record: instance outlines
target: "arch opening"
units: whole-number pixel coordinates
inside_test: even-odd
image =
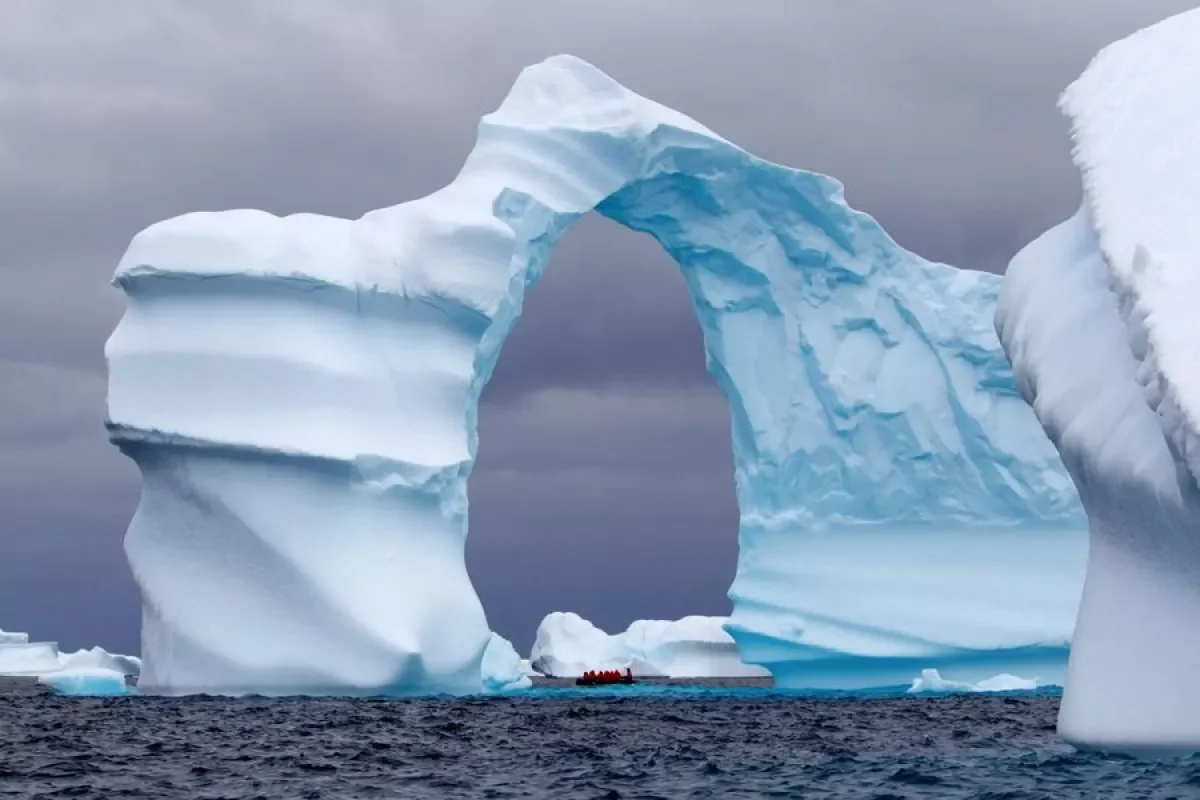
[[[469,482],[471,535],[467,539],[467,568],[492,628],[528,655],[541,619],[553,611],[574,611],[606,631],[619,632],[638,619],[673,620],[693,614],[727,617],[730,609],[727,594],[736,561],[738,520],[726,404],[704,366],[703,341],[678,267],[651,239],[590,213],[562,238],[538,286],[533,287],[480,401],[478,460]]]

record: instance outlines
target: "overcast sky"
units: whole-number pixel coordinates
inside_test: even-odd
[[[0,0],[0,581],[0,626],[75,647],[94,644],[137,652],[140,605],[120,545],[138,495],[138,473],[104,437],[104,341],[122,314],[122,298],[108,280],[131,235],[156,220],[191,210],[257,206],[278,214],[308,211],[351,217],[430,192],[451,180],[472,145],[477,118],[495,107],[521,67],[562,51],[585,58],[641,94],[673,106],[762,157],[840,177],[850,204],[875,215],[901,244],[935,260],[998,273],[1019,247],[1073,211],[1080,194],[1056,97],[1102,45],[1196,3],[1181,0],[410,0],[69,2],[65,0]],[[553,609],[575,610],[613,630],[637,618],[725,612],[736,556],[736,514],[726,407],[704,369],[700,334],[674,264],[648,239],[592,215],[565,237],[506,347],[480,413],[480,458],[471,485],[470,569],[494,627],[527,650],[540,617]]]

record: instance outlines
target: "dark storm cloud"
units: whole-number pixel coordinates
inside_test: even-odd
[[[472,144],[477,117],[497,106],[520,68],[560,51],[580,55],[646,96],[680,109],[760,156],[839,176],[852,204],[877,216],[900,243],[928,257],[997,272],[1019,246],[1072,211],[1079,192],[1055,98],[1101,45],[1194,4],[1177,0],[1007,0],[1001,3],[948,0],[700,0],[319,2],[234,0],[74,3],[63,0],[6,0],[0,10],[0,360],[0,626],[45,625],[73,645],[99,634],[99,617],[127,620],[111,642],[129,648],[136,622],[126,573],[118,569],[120,534],[136,499],[136,471],[103,441],[103,341],[122,313],[120,295],[106,283],[130,236],[158,219],[191,210],[246,206],[350,216],[429,192],[451,179]],[[472,485],[472,568],[504,631],[527,645],[532,605],[596,607],[596,596],[571,595],[573,580],[548,570],[542,601],[515,572],[538,570],[537,547],[562,550],[555,564],[609,564],[616,571],[641,569],[590,543],[624,535],[657,542],[656,559],[686,536],[693,555],[670,588],[628,571],[622,577],[645,585],[641,616],[714,609],[732,571],[733,506],[726,415],[704,370],[700,339],[681,280],[652,241],[590,219],[566,236],[502,357],[481,416],[482,459]],[[16,599],[34,585],[67,594],[35,611]],[[80,598],[80,564],[106,564]],[[70,596],[93,617],[63,611]],[[508,565],[480,578],[481,562]]]

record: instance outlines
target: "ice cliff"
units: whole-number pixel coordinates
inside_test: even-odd
[[[531,656],[531,665],[542,674],[559,677],[578,677],[588,670],[632,669],[635,675],[683,678],[756,677],[770,675],[764,668],[741,662],[735,642],[723,627],[726,617],[691,616],[672,621],[652,620],[636,620],[622,634],[608,634],[587,620],[572,612],[551,612],[539,625]]]
[[[251,210],[188,214],[152,226],[135,237],[114,276],[129,298],[126,314],[109,340],[109,436],[142,470],[143,496],[125,540],[128,557],[144,599],[142,692],[478,692],[489,628],[464,566],[468,477],[475,459],[477,404],[507,336],[559,237],[592,209],[657,240],[680,265],[703,330],[708,366],[730,406],[740,520],[738,568],[728,629],[746,662],[765,665],[784,686],[906,685],[922,668],[937,668],[949,680],[973,681],[1004,671],[1045,675],[1063,664],[1084,563],[1081,509],[1059,459],[1019,395],[990,323],[999,279],[923,260],[898,246],[871,217],[849,208],[836,179],[759,160],[678,112],[644,99],[577,58],[555,57],[522,72],[502,106],[480,122],[477,142],[457,177],[442,191],[350,221],[306,214],[282,218]]]
[[[1024,397],[1029,401],[1078,487],[1089,520],[1091,551],[1058,727],[1065,738],[1078,745],[1111,749],[1164,751],[1200,749],[1200,640],[1194,629],[1200,614],[1200,347],[1200,238],[1195,227],[1200,211],[1200,14],[1188,11],[1106,48],[1062,97],[1062,106],[1074,126],[1075,160],[1083,175],[1084,200],[1079,213],[1033,242],[1014,258],[1005,278],[995,321]]]

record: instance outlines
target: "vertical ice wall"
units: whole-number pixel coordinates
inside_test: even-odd
[[[1074,126],[1075,159],[1083,175],[1084,199],[1081,211],[1022,250],[1008,268],[997,313],[997,326],[1024,397],[1031,403],[1079,489],[1090,525],[1090,556],[1059,723],[1061,734],[1077,745],[1137,751],[1200,750],[1200,637],[1195,632],[1200,613],[1200,452],[1197,448],[1200,414],[1200,244],[1195,225],[1200,216],[1200,12],[1189,11],[1106,48],[1064,95],[1062,105]]]
[[[142,691],[377,692],[477,690],[490,632],[463,565],[468,476],[475,457],[477,403],[507,335],[557,239],[580,215],[592,209],[655,237],[681,265],[704,333],[709,367],[729,402],[742,528],[731,631],[747,661],[764,664],[785,684],[908,682],[920,667],[938,667],[951,680],[1017,670],[1004,659],[1037,669],[1063,662],[1081,567],[1078,501],[1057,457],[1018,396],[989,322],[999,280],[923,260],[897,246],[872,219],[849,208],[835,179],[758,160],[679,113],[645,100],[578,59],[558,56],[523,72],[499,110],[481,120],[477,144],[454,182],[432,195],[350,221],[309,215],[278,218],[256,210],[190,214],[152,226],[135,238],[116,272],[130,306],[109,342],[111,438],[140,465],[145,488],[125,545],[144,599]],[[1043,579],[1028,581],[1029,552],[1039,563]]]

